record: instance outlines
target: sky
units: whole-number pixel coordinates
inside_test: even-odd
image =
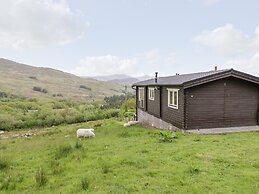
[[[216,65],[219,69],[232,68],[259,76],[259,0],[253,0],[128,0],[7,0],[0,0],[0,57],[31,65],[52,68],[75,74],[79,76],[91,76],[117,74],[126,74],[134,76],[151,75],[158,71],[160,76],[171,75],[213,70]]]

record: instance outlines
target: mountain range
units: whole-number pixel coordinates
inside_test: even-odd
[[[128,75],[122,74],[112,74],[114,75],[102,76],[95,76],[90,78],[92,78],[100,81],[104,81],[108,82],[121,84],[126,85],[132,85],[134,83],[145,80],[153,78],[150,76],[146,75],[137,77],[133,77]]]

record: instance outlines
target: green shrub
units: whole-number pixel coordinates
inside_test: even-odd
[[[31,89],[34,91],[44,93],[48,93],[47,89],[35,86]]]
[[[91,91],[92,89],[91,88],[84,85],[80,85],[79,88],[81,89],[85,89]]]
[[[97,105],[85,103],[80,103],[73,101],[68,101],[64,100],[63,102],[52,100],[47,99],[41,100],[37,101],[38,102],[20,101],[10,102],[6,103],[0,102],[0,130],[11,130],[27,128],[40,127],[47,127],[56,126],[62,124],[69,124],[106,119],[119,116],[119,109],[101,109],[97,107]]]
[[[45,171],[44,172],[43,168],[40,167],[37,171],[36,170],[35,177],[36,185],[40,187],[45,185],[47,183],[47,179]]]

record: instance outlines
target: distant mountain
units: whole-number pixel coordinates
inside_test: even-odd
[[[131,78],[130,76],[122,74],[112,74],[114,75],[100,76],[95,76],[91,78],[101,81],[106,81],[117,80]]]
[[[72,74],[49,68],[36,67],[18,63],[10,60],[0,58],[0,91],[3,91],[18,95],[21,95],[27,97],[44,97],[63,96],[63,98],[78,99],[100,99],[106,96],[117,94],[122,94],[123,90],[123,86],[115,83],[99,81],[91,78],[83,78],[76,76]]]
[[[101,76],[96,76],[91,78],[101,81],[104,81],[112,83],[115,83],[123,85],[132,85],[134,83],[145,80],[153,78],[150,76],[146,75],[138,77],[133,77],[128,75],[122,74],[113,74],[115,75]]]
[[[141,81],[139,79],[131,77],[128,78],[118,79],[109,80],[108,82],[121,84],[124,85],[133,85],[131,84]]]
[[[155,77],[152,77],[148,75],[143,75],[145,76],[135,77],[140,81],[142,81],[154,78]]]

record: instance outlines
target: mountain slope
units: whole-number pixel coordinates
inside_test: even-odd
[[[83,78],[67,73],[49,68],[35,67],[23,64],[18,63],[8,60],[0,58],[0,90],[28,97],[37,97],[41,96],[46,97],[50,97],[57,94],[62,94],[64,98],[79,99],[100,99],[106,96],[117,94],[121,94],[123,89],[121,85],[112,83],[99,81],[89,78]],[[45,89],[47,93],[35,91],[34,92],[33,87],[41,88],[42,90]]]
[[[101,81],[106,81],[117,80],[131,78],[133,77],[127,75],[121,74],[112,74],[114,75],[100,76],[95,76],[91,78]]]

